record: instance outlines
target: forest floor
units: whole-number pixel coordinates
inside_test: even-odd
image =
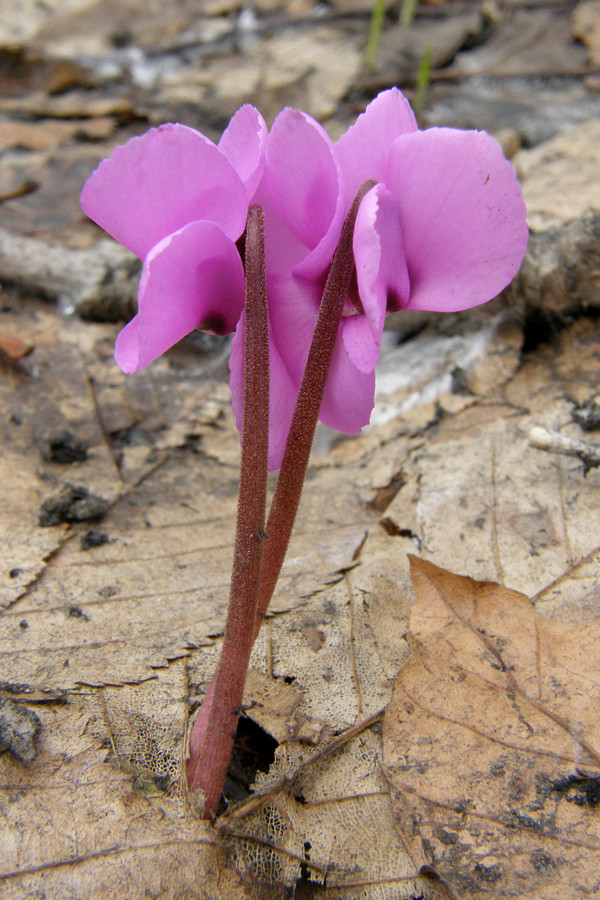
[[[600,2],[422,2],[409,26],[389,7],[374,67],[364,65],[371,4],[365,0],[262,0],[243,8],[237,0],[67,0],[5,4],[0,25],[0,746],[0,897],[329,898],[600,898],[600,557],[598,439],[600,427]],[[190,339],[135,376],[123,376],[112,360],[115,334],[134,308],[137,267],[83,216],[77,198],[87,175],[113,147],[163,121],[182,121],[216,140],[236,107],[250,100],[270,122],[285,104],[307,110],[336,138],[380,89],[396,84],[412,99],[425,53],[430,57],[429,84],[419,101],[420,124],[487,129],[500,141],[522,180],[531,237],[521,272],[503,295],[480,309],[447,317],[402,313],[390,318],[378,372],[376,408],[364,434],[350,438],[319,428],[294,535],[270,613],[254,648],[224,812],[212,826],[196,818],[182,779],[186,733],[217,658],[225,615],[236,506],[239,450],[227,385],[226,342]],[[571,455],[539,449],[531,428],[559,433]],[[44,501],[58,489],[67,493],[62,515],[53,520]]]

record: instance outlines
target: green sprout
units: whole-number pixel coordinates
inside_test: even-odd
[[[413,21],[418,3],[418,0],[403,0],[400,13],[399,22],[402,27],[409,26]]]
[[[371,15],[369,31],[365,54],[365,64],[368,71],[373,71],[376,67],[378,48],[385,12],[385,0],[374,0],[374,3]]]
[[[415,114],[417,116],[423,105],[429,81],[431,67],[432,49],[430,45],[427,45],[420,60],[415,81],[415,90],[412,102],[412,106]]]
[[[385,0],[374,0],[370,21],[369,31],[365,53],[365,63],[367,70],[372,72],[376,68],[378,49],[385,13]],[[399,20],[400,25],[405,27],[411,24],[414,18],[419,0],[403,0],[400,13]]]

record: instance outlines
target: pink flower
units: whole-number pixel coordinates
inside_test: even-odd
[[[396,88],[381,93],[334,145],[318,122],[301,112],[286,108],[277,116],[268,136],[264,177],[254,200],[265,208],[268,290],[273,349],[289,377],[278,394],[279,418],[272,426],[271,453],[276,458],[282,452],[319,305],[322,286],[346,214],[360,185],[369,178],[379,182],[362,200],[354,232],[356,282],[346,303],[320,414],[321,421],[345,433],[355,433],[368,423],[373,406],[374,374],[386,313],[403,308],[450,312],[482,304],[500,293],[517,271],[526,248],[527,232],[524,201],[512,167],[504,158],[500,148],[486,133],[442,128],[420,131],[406,99]],[[235,342],[230,362],[234,409],[240,416],[241,355]]]
[[[249,200],[263,174],[267,131],[263,118],[248,104],[237,111],[217,146],[195,130],[178,124],[167,124],[134,138],[104,159],[85,183],[80,202],[85,213],[144,261],[138,294],[138,313],[118,335],[114,357],[124,372],[136,372],[196,328],[223,335],[236,329],[244,304],[244,279],[242,261],[235,242],[244,231]]]
[[[230,360],[232,404],[239,425],[242,409],[243,315],[244,290],[242,261],[235,243],[243,231],[249,202],[264,206],[270,341],[270,384],[269,468],[279,467],[327,273],[346,214],[361,184],[370,178],[379,182],[362,200],[354,231],[355,279],[345,305],[320,414],[321,421],[346,433],[356,433],[368,422],[373,405],[374,373],[386,313],[405,308],[453,312],[486,302],[506,286],[519,267],[527,241],[524,203],[512,168],[486,133],[441,128],[419,131],[412,111],[400,91],[394,89],[381,93],[335,144],[312,117],[288,107],[278,115],[269,134],[259,113],[248,104],[236,112],[217,147],[199,133],[180,125],[165,125],[116,149],[87,180],[80,198],[84,212],[145,261],[138,294],[138,313],[117,337],[115,359],[125,372],[137,371],[195,328],[224,334],[235,330]]]

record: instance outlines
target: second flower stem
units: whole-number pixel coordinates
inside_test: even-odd
[[[366,181],[361,186],[345,219],[323,293],[313,335],[296,402],[274,495],[271,505],[266,527],[267,536],[263,553],[255,630],[256,636],[273,594],[286,553],[298,507],[324,391],[336,341],[344,304],[354,269],[353,238],[355,222],[360,204],[366,193],[375,185],[376,181]]]

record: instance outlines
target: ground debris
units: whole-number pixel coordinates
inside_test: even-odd
[[[43,458],[49,462],[55,462],[65,464],[87,460],[88,448],[86,443],[75,436],[69,430],[60,430],[50,435],[43,443],[40,449]]]
[[[600,467],[600,447],[578,439],[565,436],[555,431],[550,431],[544,428],[537,426],[531,429],[529,436],[531,446],[539,449],[574,457],[579,458],[584,466],[584,475],[592,468]]]
[[[108,511],[109,503],[106,499],[90,493],[86,487],[70,483],[66,483],[45,498],[40,509],[39,524],[42,528],[65,522],[74,522],[99,519]]]
[[[33,351],[34,347],[30,344],[23,341],[17,336],[9,332],[2,330],[0,333],[0,358],[12,365],[16,365],[22,359],[29,355]]]
[[[0,747],[8,750],[13,756],[22,761],[27,762],[33,760],[35,755],[35,742],[41,727],[41,722],[35,712],[24,705],[5,698],[0,698]]]
[[[109,542],[109,538],[107,534],[92,528],[82,535],[80,543],[82,551],[85,551],[102,545]]]
[[[572,414],[573,419],[585,432],[600,430],[600,398],[595,397],[575,404]]]
[[[128,250],[112,241],[103,239],[88,249],[72,249],[58,245],[50,245],[44,240],[15,234],[0,228],[0,280],[60,300],[65,310],[76,312],[84,318],[106,321],[116,321],[132,316],[135,310],[137,287],[141,264]]]
[[[490,582],[455,575],[414,556],[410,562],[416,598],[410,613],[411,656],[396,678],[393,699],[385,712],[383,762],[392,790],[397,821],[410,824],[404,831],[415,861],[432,866],[452,889],[453,896],[466,900],[483,893],[489,898],[546,900],[596,893],[599,849],[597,807],[600,800],[597,743],[597,647],[600,619],[590,619],[583,630],[578,622],[551,622],[539,615],[525,595]]]

